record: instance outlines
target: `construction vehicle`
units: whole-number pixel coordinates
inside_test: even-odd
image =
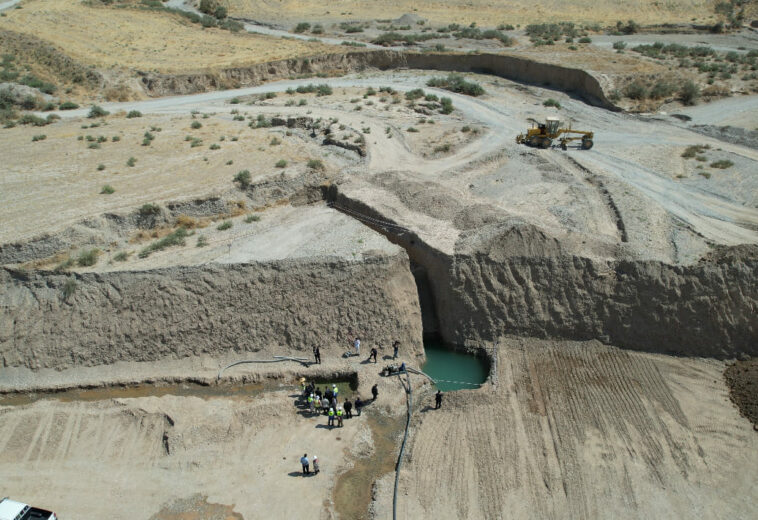
[[[569,126],[568,128],[560,128],[560,119],[553,117],[547,117],[545,123],[540,123],[530,117],[533,125],[525,134],[519,134],[516,138],[516,143],[541,148],[549,148],[552,144],[554,139],[559,139],[560,145],[563,150],[567,150],[567,144],[572,141],[581,140],[581,148],[588,151],[593,145],[594,132],[574,130]]]

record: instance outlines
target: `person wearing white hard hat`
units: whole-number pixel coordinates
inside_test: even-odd
[[[319,461],[317,456],[315,454],[312,459],[313,465],[314,474],[318,474],[320,470],[319,465]]]

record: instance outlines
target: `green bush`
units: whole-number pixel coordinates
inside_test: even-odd
[[[658,80],[655,84],[651,89],[649,94],[651,98],[656,99],[664,98],[669,96],[673,94],[675,90],[674,85],[662,80]]]
[[[434,152],[445,152],[443,153],[449,152],[451,148],[450,144],[445,144],[437,146],[434,148]]]
[[[191,128],[194,129],[198,129],[202,127],[202,123],[201,123],[198,121],[193,121],[191,124]]]
[[[196,247],[204,247],[208,245],[208,241],[206,236],[202,235],[200,236],[199,236],[197,240]]]
[[[686,158],[692,158],[710,148],[708,145],[691,145],[693,146],[688,146],[685,150],[681,155],[681,157]]]
[[[587,37],[582,37],[578,39],[578,43],[583,44],[588,44],[592,42],[591,38]]]
[[[32,142],[35,142],[47,139],[45,134],[40,134],[38,135],[34,135],[32,138]]]
[[[414,127],[408,127],[406,130],[407,132],[412,133],[417,133],[418,131],[419,130]]]
[[[222,231],[229,229],[234,226],[233,225],[233,221],[227,220],[222,223],[216,228],[217,230]]]
[[[77,288],[77,284],[75,280],[69,278],[63,285],[62,290],[62,294],[64,299],[68,300],[75,292]],[[68,267],[64,267],[60,270],[62,270]]]
[[[105,164],[102,164],[102,163],[98,165],[97,168],[98,171],[102,171],[106,168]]]
[[[104,117],[110,114],[109,113],[109,112],[97,105],[93,105],[90,110],[87,117],[90,118]]]
[[[410,101],[416,100],[422,98],[425,94],[423,90],[417,88],[406,92],[405,97],[408,100],[412,100]]]
[[[250,223],[260,221],[260,216],[258,215],[251,214],[246,217],[244,221],[246,223]]]
[[[209,149],[212,150],[217,150],[221,148],[219,144],[215,143],[214,143],[210,145]]]
[[[720,160],[711,163],[710,166],[713,168],[721,169],[725,169],[730,167],[734,165],[733,161],[727,160]]]
[[[122,262],[127,260],[129,255],[130,254],[124,251],[121,251],[114,256],[114,260],[118,262]]]
[[[312,159],[307,162],[307,167],[310,169],[315,169],[322,170],[324,169],[324,165],[322,161],[317,159]]]
[[[270,146],[276,146],[281,144],[281,140],[276,137],[273,137],[270,142]]]
[[[138,213],[141,217],[145,217],[154,216],[160,214],[160,208],[158,205],[151,203],[147,203],[143,205],[138,209]]]
[[[700,90],[698,86],[691,80],[687,80],[682,86],[680,90],[680,98],[682,102],[686,105],[694,105],[699,97],[700,95]]]
[[[275,167],[280,168],[285,168],[287,165],[288,164],[286,160],[282,159],[280,159],[280,160],[276,162]]]
[[[120,140],[120,136],[116,135],[114,136],[113,136],[111,140],[113,141],[111,142],[119,142]]]
[[[100,193],[103,194],[112,194],[116,191],[115,190],[111,185],[107,184],[103,186]]]
[[[233,181],[239,184],[240,188],[244,190],[248,188],[251,182],[251,175],[249,170],[242,170],[237,173],[233,179]]]
[[[133,156],[129,158],[126,163],[127,166],[132,167],[136,165],[137,159]]]
[[[427,86],[446,89],[454,92],[476,97],[485,93],[485,90],[477,83],[468,81],[462,76],[458,74],[451,74],[444,78],[434,77],[427,81]]]
[[[549,98],[543,102],[543,106],[548,107],[554,107],[560,109],[561,107],[560,103],[556,100],[552,98]]]
[[[78,109],[79,105],[75,103],[70,101],[67,101],[60,104],[59,107],[60,110],[67,110]]]
[[[308,31],[311,27],[310,23],[306,22],[300,22],[302,23],[298,23],[294,30],[295,33],[302,33]]]
[[[624,92],[625,96],[631,99],[640,100],[647,98],[649,94],[647,87],[638,81],[634,81],[625,87]]]
[[[83,251],[77,258],[77,265],[84,267],[89,267],[95,265],[97,262],[98,257],[101,252],[97,249],[92,249],[87,251]]]
[[[172,246],[185,245],[186,243],[186,237],[189,236],[189,232],[184,227],[180,227],[170,234],[142,249],[138,255],[141,258],[146,258],[152,253]]]
[[[142,113],[140,111],[136,110],[132,110],[128,112],[126,116],[128,118],[133,118],[142,117]]]
[[[453,104],[451,99],[447,97],[443,97],[440,101],[441,105],[441,110],[440,108],[441,113],[445,114],[449,114],[453,112],[454,109]]]
[[[25,125],[29,124],[35,126],[45,126],[50,123],[45,119],[37,116],[33,114],[24,114],[18,121],[19,124]]]
[[[614,49],[618,51],[624,50],[627,46],[627,44],[623,41],[617,41],[613,43],[613,49]]]

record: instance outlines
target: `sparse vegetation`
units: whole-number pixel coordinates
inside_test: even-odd
[[[69,110],[78,109],[79,105],[75,103],[70,101],[67,101],[60,104],[59,107],[60,110]]]
[[[276,162],[275,167],[278,168],[285,168],[287,165],[288,164],[286,160],[282,159],[280,159],[280,160]]]
[[[251,214],[247,216],[244,221],[246,223],[251,223],[255,222],[260,221],[260,217],[259,215]]]
[[[318,170],[322,170],[324,169],[324,165],[322,161],[317,159],[312,159],[307,162],[307,167],[310,169]]]
[[[159,251],[174,246],[182,246],[186,244],[186,237],[189,236],[189,232],[183,227],[180,227],[168,235],[147,246],[139,252],[138,257],[141,258],[145,258],[154,252]]]
[[[84,267],[88,267],[92,266],[96,264],[100,253],[99,249],[94,248],[80,253],[76,261],[79,266]]]
[[[450,151],[451,147],[451,145],[446,143],[446,144],[441,145],[437,146],[434,148],[434,152],[437,153],[441,152],[446,153]]]
[[[197,238],[196,247],[200,248],[208,245],[208,240],[206,236],[205,235],[201,235]]]
[[[547,100],[543,101],[543,106],[548,107],[554,107],[558,109],[562,108],[561,107],[561,104],[556,100],[552,98],[548,98]]]
[[[221,147],[218,143],[214,143],[209,146],[210,151],[211,150],[217,150],[221,148]]]
[[[109,184],[105,184],[102,188],[100,192],[100,194],[104,194],[109,195],[114,193],[115,189]]]
[[[193,121],[190,126],[191,126],[192,129],[199,129],[202,127],[202,123],[198,121]]]
[[[140,111],[136,110],[132,110],[128,112],[126,116],[128,118],[135,118],[142,117],[142,113]]]
[[[427,81],[427,86],[445,89],[454,92],[476,97],[484,94],[485,90],[477,83],[468,81],[462,76],[458,74],[451,74],[444,78],[434,77]]]
[[[129,167],[134,167],[137,161],[137,159],[136,158],[132,156],[127,160],[126,165]]]
[[[35,142],[45,140],[47,136],[44,134],[40,134],[38,135],[34,135],[32,138],[32,142]]]
[[[106,168],[105,164],[102,164],[102,163],[98,165],[97,168],[98,171],[102,171]]]
[[[712,162],[709,167],[720,169],[724,169],[729,168],[735,164],[732,161],[728,160],[717,160],[719,161]]]
[[[114,256],[114,260],[118,262],[123,262],[127,260],[130,254],[124,251],[121,251]]]
[[[109,112],[97,105],[93,105],[90,110],[87,117],[90,118],[104,117],[110,114],[109,113]]]
[[[240,170],[235,176],[233,180],[234,182],[238,183],[240,188],[244,190],[250,186],[251,180],[251,175],[249,170]]]
[[[405,98],[408,100],[413,101],[419,99],[420,99],[425,96],[424,90],[416,88],[418,89],[413,89],[407,92],[406,91]]]
[[[74,295],[77,289],[77,282],[73,279],[69,278],[64,283],[62,289],[62,294],[64,299],[67,300]]]
[[[230,220],[226,220],[219,225],[218,225],[216,229],[220,231],[223,231],[229,229],[233,226],[233,222]]]

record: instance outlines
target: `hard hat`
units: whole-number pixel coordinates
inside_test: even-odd
[[[319,459],[318,458],[315,454],[313,457],[314,462],[315,461]]]
[[[335,388],[336,388],[336,384],[333,384],[332,387]]]
[[[303,378],[302,376],[299,380],[300,382],[304,382],[305,380],[304,376]]]

